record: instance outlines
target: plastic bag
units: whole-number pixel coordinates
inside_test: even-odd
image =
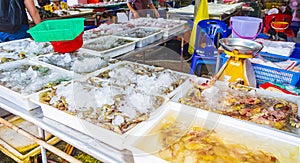
[[[22,20],[24,13],[24,7],[22,10],[22,5],[19,3],[22,1],[16,0],[1,0],[0,3],[0,31],[4,32],[13,33],[17,32],[20,28],[22,24]]]

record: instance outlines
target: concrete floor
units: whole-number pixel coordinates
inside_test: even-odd
[[[173,70],[190,74],[191,56],[187,51],[187,44],[184,48],[183,53],[183,59],[181,59],[180,52],[181,45],[180,44],[181,42],[177,40],[171,40],[165,45],[157,46],[153,48],[142,51],[145,53],[138,53],[126,56],[121,57],[123,61],[124,60],[141,63],[151,65],[164,67]],[[197,75],[204,77],[205,77],[209,76],[213,74],[213,67],[209,65],[203,65],[202,68],[202,72]]]
[[[136,54],[128,57],[124,59],[126,60],[141,63],[152,65],[159,66],[171,69],[176,71],[187,72],[188,74],[189,70],[189,67],[190,65],[188,61],[183,58],[181,62],[180,54],[177,52],[173,50],[168,48],[168,47],[161,46],[154,49],[150,49],[145,51],[145,55],[141,54]]]
[[[181,72],[189,73],[190,62],[191,54],[190,56],[187,52],[185,47],[185,50],[184,48],[183,57],[181,61],[180,52],[180,41],[175,40],[171,40],[165,45],[157,46],[153,48],[142,51],[145,53],[137,53],[135,54],[122,57],[122,60],[124,60],[141,63],[151,65],[164,67],[170,69]]]

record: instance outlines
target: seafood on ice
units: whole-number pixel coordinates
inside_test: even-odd
[[[111,83],[95,78],[89,78],[82,81],[74,81],[69,83],[47,91],[40,94],[40,102],[44,103],[51,106],[94,124],[117,133],[122,134],[128,131],[139,123],[148,119],[151,113],[160,107],[166,100],[160,96],[147,95],[131,90],[125,90],[115,85],[111,85]]]
[[[130,87],[139,91],[147,94],[166,95],[170,93],[180,86],[182,83],[188,79],[188,76],[177,73],[171,70],[162,68],[163,67],[148,66],[140,64],[132,63],[120,63],[119,65],[113,68],[107,70],[100,73],[96,76],[103,79],[107,79],[113,83],[119,85]]]
[[[227,86],[222,87],[215,85],[206,87],[192,80],[193,87],[188,90],[178,101],[180,103],[199,108],[211,111],[230,116],[236,118],[257,123],[258,124],[266,125],[277,129],[289,131],[293,132],[293,127],[300,128],[299,122],[300,120],[297,114],[298,112],[298,106],[296,103],[280,98],[276,98],[259,95],[253,90],[249,87],[248,87],[233,83],[231,83]]]

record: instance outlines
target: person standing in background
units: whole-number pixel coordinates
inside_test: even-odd
[[[40,7],[44,7],[42,6],[49,5],[50,4],[50,0],[37,0],[37,2]],[[35,0],[35,1],[36,1],[36,0]]]
[[[145,17],[147,16],[147,12],[148,6],[154,13],[155,17],[159,18],[160,16],[160,15],[157,10],[152,1],[153,0],[127,0],[127,5],[130,10],[130,16],[131,20],[133,18]]]
[[[0,0],[0,41],[3,42],[21,39],[28,38],[31,36],[27,32],[28,28],[29,29],[27,13],[26,12],[26,8],[34,23],[37,24],[41,22],[41,19],[39,14],[34,4],[34,0]]]

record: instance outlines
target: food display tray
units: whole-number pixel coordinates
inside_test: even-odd
[[[126,24],[131,24],[129,25],[137,27],[156,28],[160,29],[164,32],[163,37],[166,38],[179,32],[185,28],[184,26],[188,22],[184,20],[180,20],[166,19],[160,18],[156,19],[152,18],[138,18],[136,19],[132,19]]]
[[[47,65],[49,64],[68,71],[71,73],[74,73],[74,76],[80,74],[78,75],[83,75],[91,73],[109,65],[109,64],[114,61],[108,57],[104,57],[96,55],[93,55],[96,53],[91,51],[87,51],[83,49],[79,49],[78,51],[70,53],[63,53],[65,54],[58,53],[54,53],[42,55],[35,57],[29,58],[37,62],[42,62],[42,64],[46,64]],[[63,63],[64,65],[61,64]],[[76,64],[75,66],[73,65]]]
[[[128,39],[136,41],[136,47],[138,47],[138,48],[146,46],[156,41],[160,40],[163,36],[163,32],[160,28],[144,27],[137,27],[132,29],[131,29],[114,34],[114,35],[119,37]],[[138,38],[123,36],[126,34],[134,31],[140,29],[144,29],[152,31],[154,31],[156,32],[148,36],[142,38]]]
[[[188,129],[195,126],[200,127],[205,130],[214,133],[226,144],[235,144],[254,152],[262,151],[266,153],[274,155],[281,162],[300,162],[299,147],[300,140],[292,136],[270,129],[265,128],[234,119],[229,117],[183,105],[177,103],[169,102],[166,106],[163,113],[160,116],[144,125],[144,127],[134,131],[130,137],[127,137],[125,144],[127,149],[132,151],[135,162],[168,162],[162,159],[158,154],[160,150],[164,151],[166,147],[163,147],[161,141],[161,128],[166,126],[165,123],[171,125],[177,123],[182,125],[180,129],[185,129],[184,135]],[[174,142],[178,141],[182,137],[178,137]]]
[[[39,43],[32,41],[34,40],[26,39],[20,39],[22,40],[17,40],[6,42],[0,43],[0,64],[17,60],[34,57],[39,55],[46,54],[53,52],[54,52],[53,49],[52,45],[48,42]]]
[[[139,63],[128,61],[120,61],[114,64],[111,64],[108,66],[92,73],[85,75],[88,77],[96,77],[100,74],[106,71],[115,70],[120,66],[125,65],[135,65],[143,67],[152,68],[163,68],[161,67],[157,67],[149,65]],[[176,88],[169,93],[167,94],[157,94],[155,95],[163,96],[167,98],[171,98],[175,95],[178,94],[182,94],[183,88],[181,87],[184,87],[189,84],[189,80],[192,79],[196,79],[196,77],[197,76],[184,73],[171,70],[167,69],[164,69],[169,71],[175,75],[181,76],[185,78],[185,81],[182,83]],[[149,88],[149,92],[143,92],[147,94],[149,93],[151,88]],[[121,82],[121,80],[117,79],[116,80]],[[111,80],[109,79],[103,79],[106,80]],[[155,85],[155,83],[152,84]]]
[[[169,36],[174,35],[179,32],[183,30],[184,30],[185,26],[185,25],[187,22],[183,20],[166,20],[169,21],[176,22],[179,24],[175,26],[170,28],[163,29],[163,36],[164,38],[168,38]]]
[[[100,37],[114,34],[115,33],[126,30],[132,28],[131,26],[124,24],[117,24],[111,23],[113,24],[109,24],[103,23],[105,24],[102,24],[96,28],[90,29],[91,30],[86,30],[83,35],[83,40],[86,41]]]
[[[106,57],[110,57],[113,58],[121,55],[131,51],[135,49],[135,47],[136,41],[131,39],[121,37],[113,36],[105,36],[95,39],[93,39],[86,41],[81,49],[85,50],[86,51],[94,54],[95,55]],[[127,40],[133,41],[113,48],[101,51],[95,50],[88,48],[85,47],[85,45],[87,45],[91,43],[94,43],[98,41],[102,41],[110,39],[111,38],[117,38]]]
[[[271,91],[264,90],[255,88],[251,88],[251,90],[249,93],[249,95],[254,95],[254,94],[259,97],[267,97],[276,99],[277,98],[281,99],[294,103],[298,105],[298,117],[300,114],[300,97],[286,94],[278,93]],[[171,99],[172,102],[179,103],[179,99],[185,96],[190,89],[194,87],[192,83],[191,82],[187,82],[189,83],[186,83],[182,86],[180,91],[174,96]],[[256,124],[255,122],[243,120],[245,123],[249,123],[265,127],[266,128],[270,128],[278,131],[283,132],[287,134],[290,134],[296,137],[300,137],[300,129],[289,126],[289,127],[292,127],[288,129],[291,131],[286,131],[273,128],[271,126],[260,124]],[[218,88],[223,88],[228,87],[228,82],[218,81],[217,80],[214,86],[216,86]],[[199,77],[194,80],[194,81],[198,83],[206,83],[210,80],[208,79]],[[204,108],[197,108],[200,110],[204,110]],[[213,96],[215,97],[211,97],[211,98],[215,98],[216,95]]]
[[[150,121],[161,113],[169,99],[167,99],[163,97],[164,101],[161,105],[152,112],[151,112],[147,120],[142,121],[124,133],[123,134],[119,133],[113,131],[97,125],[97,124],[92,123],[85,120],[75,115],[72,115],[65,111],[60,110],[54,107],[44,103],[40,102],[39,97],[41,92],[31,95],[30,100],[33,102],[41,106],[42,112],[45,117],[56,121],[74,129],[92,137],[105,143],[117,149],[121,150],[125,149],[124,142],[127,136],[129,135],[135,130],[143,127],[145,122],[149,120]],[[84,79],[80,79],[81,82],[86,79],[88,78],[82,78]],[[63,87],[63,85],[59,85],[58,87]],[[99,122],[97,123],[101,123],[103,122]]]
[[[35,92],[31,94],[23,94],[19,92],[14,91],[2,85],[0,85],[0,96],[12,102],[28,111],[34,109],[40,106],[30,101],[29,99],[32,94],[37,93]],[[71,75],[68,71],[56,68],[55,66],[43,64],[41,63],[26,59],[22,60],[11,62],[0,65],[0,71],[2,68],[9,67],[16,67],[19,65],[25,64],[36,65],[41,65],[45,67],[47,67],[54,71],[69,77],[70,78],[72,78],[72,73]]]

